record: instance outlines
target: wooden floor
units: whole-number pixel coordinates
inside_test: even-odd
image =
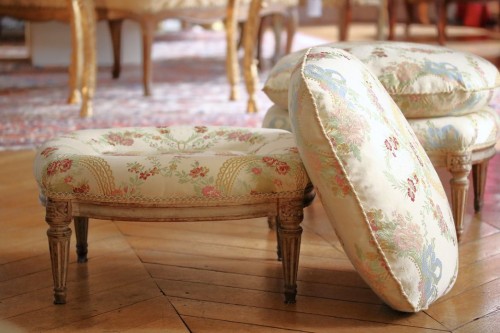
[[[306,211],[299,273],[298,297],[296,305],[283,304],[281,267],[275,256],[275,233],[269,230],[264,219],[228,222],[182,223],[136,223],[91,220],[89,234],[89,262],[77,265],[74,250],[71,255],[68,277],[68,304],[52,305],[52,284],[43,209],[38,202],[36,185],[32,175],[33,151],[0,152],[0,292],[0,332],[38,332],[47,330],[57,332],[87,331],[96,332],[332,332],[482,332],[499,332],[500,309],[500,154],[490,162],[484,212],[472,216],[472,203],[469,202],[464,239],[460,246],[460,271],[457,283],[449,294],[437,302],[427,311],[415,314],[398,313],[385,306],[360,278],[344,255],[318,199]],[[444,182],[448,181],[446,173],[440,173]]]
[[[36,186],[32,173],[33,151],[0,152],[0,332],[71,332],[75,331],[94,332],[360,332],[420,332],[499,333],[500,327],[500,154],[490,162],[484,210],[474,216],[470,200],[468,204],[464,237],[460,247],[460,268],[458,280],[451,292],[436,303],[427,311],[414,314],[399,313],[385,306],[360,278],[346,258],[318,199],[306,211],[300,263],[297,304],[287,305],[283,304],[281,265],[276,259],[276,242],[274,233],[263,219],[228,222],[182,223],[136,223],[91,220],[89,234],[89,263],[77,265],[74,250],[71,254],[68,276],[68,304],[52,305],[52,283],[43,207],[38,203]],[[449,179],[446,172],[439,172],[446,185]]]

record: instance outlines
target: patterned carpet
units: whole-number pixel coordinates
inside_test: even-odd
[[[53,136],[77,129],[135,126],[161,126],[181,124],[228,125],[239,126],[260,127],[265,112],[271,103],[262,92],[258,92],[259,114],[246,114],[246,91],[242,82],[240,86],[240,101],[228,101],[229,87],[225,74],[225,42],[223,33],[210,31],[194,31],[171,34],[158,38],[154,45],[153,56],[154,60],[153,71],[153,97],[143,97],[141,80],[142,74],[140,66],[124,66],[120,80],[111,80],[109,68],[100,68],[98,75],[97,89],[94,104],[94,117],[87,119],[78,118],[79,105],[66,105],[68,77],[66,68],[35,68],[23,62],[0,62],[0,115],[2,119],[0,126],[0,150],[33,148]],[[319,44],[325,41],[316,38],[298,34],[295,43],[297,49]],[[261,84],[268,73],[264,70],[261,74]],[[266,44],[271,51],[274,46]]]
[[[120,80],[111,80],[109,68],[100,68],[94,105],[94,117],[86,119],[78,118],[79,106],[65,104],[68,92],[68,77],[66,68],[35,68],[24,62],[0,62],[0,150],[31,149],[50,138],[66,132],[78,129],[135,126],[163,126],[181,124],[226,125],[253,127],[260,127],[265,113],[271,103],[261,91],[257,95],[260,112],[255,114],[246,114],[246,92],[243,84],[240,84],[241,97],[239,101],[228,101],[229,88],[225,74],[225,43],[223,33],[211,31],[193,31],[163,35],[155,42],[153,52],[154,63],[153,68],[153,97],[143,97],[141,78],[142,74],[140,66],[124,66]],[[302,33],[297,33],[294,45],[295,50],[327,42],[328,41]],[[269,35],[266,45],[265,55],[270,53],[274,47],[272,39]],[[500,111],[500,93],[493,102],[495,108]],[[269,71],[261,71],[261,85]]]

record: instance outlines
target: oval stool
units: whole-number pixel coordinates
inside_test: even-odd
[[[54,304],[66,303],[66,279],[68,267],[71,230],[69,226],[73,218],[77,244],[78,262],[87,262],[87,235],[89,218],[134,221],[160,221],[169,222],[230,220],[265,217],[276,222],[279,248],[282,252],[286,304],[295,302],[298,264],[302,228],[303,210],[314,198],[313,188],[298,153],[293,135],[283,130],[238,128],[231,127],[178,126],[174,127],[102,129],[76,131],[48,141],[38,149],[34,164],[34,173],[39,186],[41,202],[46,206],[46,221],[49,225],[48,236],[54,283]]]

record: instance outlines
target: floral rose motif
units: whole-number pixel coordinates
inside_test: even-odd
[[[193,178],[201,177],[205,177],[209,170],[208,168],[202,166],[198,166],[191,170],[189,175]]]
[[[213,186],[205,186],[202,190],[202,194],[206,197],[220,197],[221,195],[219,191]]]
[[[43,150],[40,154],[45,157],[47,158],[49,156],[55,151],[56,151],[60,148],[52,147],[47,147],[47,148]]]
[[[389,136],[384,142],[386,149],[394,156],[392,157],[397,157],[396,152],[399,148],[399,143],[396,137],[392,136]]]
[[[123,134],[121,133],[114,133],[112,132],[106,135],[105,134],[106,141],[107,139],[108,144],[115,146],[116,145],[129,146],[133,145],[134,141],[133,138],[130,137],[130,133],[127,132]]]
[[[63,173],[67,171],[71,168],[72,164],[72,160],[68,159],[58,161],[54,161],[49,164],[47,168],[47,175],[50,176],[54,175],[58,173]]]

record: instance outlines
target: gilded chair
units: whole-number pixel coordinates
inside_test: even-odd
[[[91,116],[93,111],[92,103],[95,87],[96,64],[95,45],[95,21],[93,5],[93,0],[0,0],[0,16],[6,16],[29,21],[57,21],[70,22],[72,39],[72,53],[71,64],[69,70],[69,83],[70,91],[68,99],[68,103],[81,103],[80,116],[85,117]]]
[[[177,18],[185,20],[195,20],[202,15],[204,21],[211,21],[224,20],[226,28],[227,50],[227,75],[231,87],[230,96],[231,101],[238,98],[237,86],[239,79],[239,72],[237,60],[237,23],[246,21],[250,0],[192,0],[188,1],[166,0],[147,0],[143,1],[135,0],[96,0],[96,8],[99,19],[108,19],[113,43],[114,57],[113,77],[117,78],[120,74],[120,53],[121,27],[123,19],[130,19],[139,23],[142,33],[142,41],[143,81],[144,93],[147,97],[152,94],[152,63],[151,54],[155,31],[159,22],[168,18]],[[289,8],[298,2],[294,0],[269,0],[260,15],[283,15],[288,17]],[[296,20],[290,24],[289,29],[292,37],[296,26]],[[288,44],[291,45],[291,36]],[[291,46],[287,46],[288,51]]]
[[[415,4],[422,3],[434,3],[436,11],[436,23],[438,43],[443,46],[446,42],[447,11],[448,5],[452,3],[464,3],[479,2],[484,3],[489,1],[487,0],[404,0],[404,2],[406,13],[406,26],[405,31],[407,38],[409,35],[409,29],[413,15],[413,8]],[[394,31],[397,19],[396,14],[397,0],[389,0],[389,39],[394,39]],[[499,11],[499,23],[500,21],[500,1],[498,1]],[[496,0],[489,0],[492,1]]]

